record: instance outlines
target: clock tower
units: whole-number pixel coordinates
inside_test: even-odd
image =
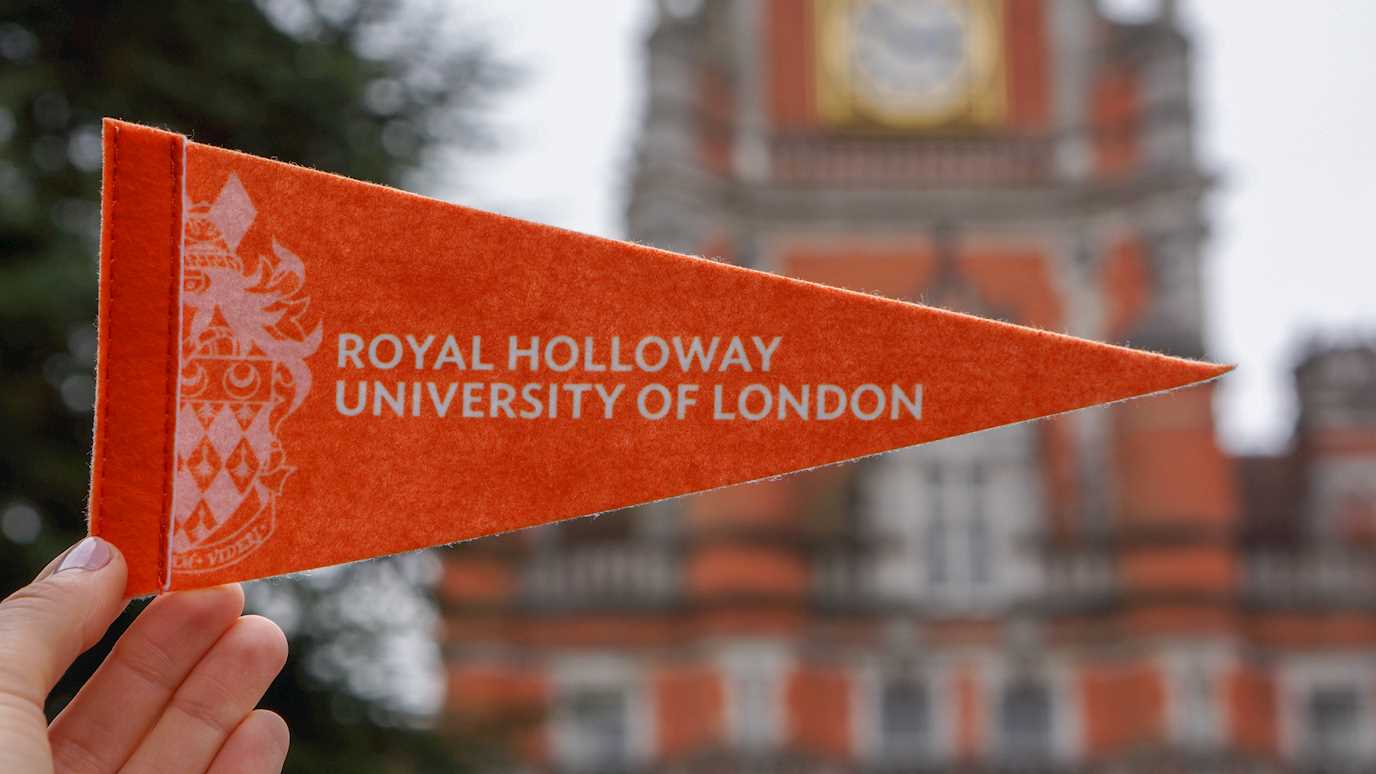
[[[997,127],[1005,118],[1005,58],[1002,4],[997,0],[928,0],[913,2],[906,0],[829,0],[815,3],[814,37],[817,65],[815,73],[819,116],[833,127],[858,131],[963,131],[983,127]]]
[[[542,711],[522,753],[548,770],[798,771],[1005,770],[1211,771],[1276,754],[1282,738],[1276,679],[1241,631],[1243,580],[1232,466],[1216,444],[1208,387],[906,449],[874,459],[478,542],[449,557],[443,588],[452,703],[457,713],[519,699]],[[635,241],[819,282],[1188,357],[1204,357],[1200,256],[1207,231],[1202,205],[1213,181],[1195,157],[1190,45],[1167,0],[1157,16],[1130,24],[1108,18],[1091,0],[659,0],[645,47],[646,103],[629,186],[627,230]]]

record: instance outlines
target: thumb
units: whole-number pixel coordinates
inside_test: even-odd
[[[121,554],[109,543],[97,537],[86,537],[49,565],[34,582],[16,591],[0,604],[0,715],[17,701],[34,705],[41,712],[48,693],[79,654],[96,643],[123,608],[127,568]]]

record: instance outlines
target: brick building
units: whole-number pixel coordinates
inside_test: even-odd
[[[1304,763],[1376,769],[1376,566],[1367,556],[1376,521],[1376,351],[1356,346],[1315,351],[1297,370],[1301,409],[1292,451],[1281,457],[1230,459],[1216,445],[1208,387],[917,447],[858,463],[476,542],[449,553],[441,593],[451,713],[461,717],[532,710],[539,721],[516,734],[518,759],[535,771],[1270,771]],[[1194,154],[1190,45],[1167,0],[1153,19],[1111,22],[1088,0],[661,0],[647,44],[647,100],[627,216],[632,239],[776,272],[1184,356],[1203,357],[1201,255],[1207,229],[1201,206],[1212,182]]]

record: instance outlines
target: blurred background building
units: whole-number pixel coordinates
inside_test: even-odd
[[[0,0],[0,595],[20,586],[84,530],[93,385],[101,116],[166,126],[197,140],[764,269],[1185,356],[1206,356],[1205,339],[1245,366],[1217,388],[1270,378],[1292,327],[1372,323],[1365,225],[1374,197],[1365,51],[1376,15],[1364,0],[1303,4],[1172,0],[630,0],[614,2],[390,0],[114,1]],[[1234,456],[1219,450],[1208,387],[955,440],[854,464],[460,546],[249,585],[250,606],[283,624],[292,658],[264,701],[293,727],[288,772],[413,772],[484,768],[492,743],[510,741],[516,760],[497,771],[849,771],[1376,772],[1376,346],[1359,335],[1315,340],[1294,361],[1292,436]],[[624,230],[601,218],[574,220],[632,150]],[[59,712],[140,606],[63,678],[46,709]],[[1213,162],[1200,162],[1198,137],[1249,149],[1230,160],[1235,189],[1218,198]],[[1288,414],[1271,389],[1229,405],[1233,423]],[[516,175],[485,164],[498,140],[543,150]],[[632,38],[648,18],[640,78],[626,78],[614,42]],[[1230,267],[1208,293],[1210,226],[1218,222]],[[645,104],[634,144],[618,128],[633,80]],[[501,105],[515,103],[520,125],[502,124]]]
[[[1376,402],[1376,349],[1347,345],[1314,348],[1295,372],[1300,409],[1290,453],[1232,459],[1216,443],[1210,386],[967,437],[852,464],[464,545],[447,554],[439,590],[451,717],[516,722],[517,758],[534,771],[1187,771],[1376,770]],[[1196,157],[1191,44],[1170,1],[1139,22],[1111,21],[1089,0],[662,0],[646,44],[646,106],[629,190],[628,235],[635,240],[803,278],[1189,357],[1205,357],[1201,268],[1208,229],[1203,207],[1214,180]]]

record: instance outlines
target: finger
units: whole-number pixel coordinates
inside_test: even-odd
[[[48,750],[43,704],[54,684],[80,653],[95,644],[124,607],[123,593],[126,580],[126,564],[116,548],[99,538],[88,537],[71,548],[34,581],[0,602],[0,771],[29,771],[35,760],[46,761]]]
[[[150,603],[120,639],[110,655],[49,728],[48,734],[57,770],[94,774],[117,771],[153,726],[181,683],[221,636],[240,618],[244,599],[241,587],[234,585],[164,595]]]
[[[0,603],[0,687],[0,691],[30,699],[40,706],[63,672],[81,652],[95,644],[124,607],[123,594],[127,568],[117,549],[99,538],[87,537],[67,551],[56,566]]]
[[[281,771],[289,746],[289,730],[284,720],[274,713],[266,710],[254,710],[234,731],[215,757],[207,774],[272,774]]]
[[[285,663],[287,648],[285,637],[275,623],[258,616],[245,616],[235,623],[216,643],[175,692],[160,719],[138,746],[125,769],[130,772],[204,771],[230,735],[247,716]]]

